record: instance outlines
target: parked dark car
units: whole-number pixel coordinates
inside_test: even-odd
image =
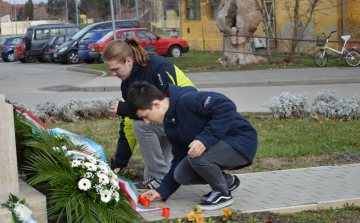
[[[52,36],[49,41],[45,44],[44,48],[43,52],[44,51],[43,56],[46,62],[49,62],[54,61],[54,51],[61,45],[65,42],[69,40],[73,35],[74,34],[65,34],[67,35]]]
[[[63,35],[67,34],[72,35],[78,32],[78,31],[82,29],[78,26],[72,24],[62,23],[55,23],[51,24],[46,24],[31,26],[28,27],[25,37],[23,38],[24,56],[33,56],[37,58],[41,62],[45,62],[44,57],[44,46],[49,40],[53,36]]]
[[[54,54],[55,61],[64,64],[70,63],[71,64],[78,63],[80,59],[78,55],[78,44],[79,42],[89,31],[106,29],[110,29],[112,28],[112,24],[111,20],[106,22],[96,23],[88,26],[83,29],[77,33],[68,41],[67,41],[56,50]],[[116,21],[115,22],[115,28],[136,28],[140,27],[139,21],[135,20],[118,20]]]
[[[3,61],[8,62],[14,62],[16,59],[14,55],[14,48],[19,39],[23,37],[24,36],[15,36],[11,37],[8,37],[4,38],[0,44],[0,54]]]

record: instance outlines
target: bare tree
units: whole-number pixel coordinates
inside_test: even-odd
[[[250,39],[253,34],[257,29],[259,22],[260,24],[261,15],[256,5],[255,0],[216,0],[218,10],[217,19],[217,25],[220,31],[224,33],[225,43],[225,47],[226,51],[230,50],[231,52],[225,52],[225,62],[229,65],[244,65],[251,64],[266,63],[266,59],[256,56],[252,54]],[[239,35],[250,36],[248,37],[238,37],[234,35]],[[227,34],[232,35],[230,38],[225,36]],[[245,52],[245,54],[240,52]]]
[[[284,0],[279,4],[283,4],[283,9],[285,9],[287,13],[287,18],[291,23],[291,30],[292,34],[291,36],[292,40],[289,47],[289,56],[287,59],[288,63],[293,61],[293,57],[300,49],[298,40],[304,39],[308,31],[309,24],[312,24],[312,19],[316,11],[317,12],[326,15],[325,10],[333,8],[337,6],[335,0],[309,0],[305,1],[297,0]]]
[[[270,38],[269,32],[269,28],[268,23],[272,21],[269,21],[267,6],[265,2],[260,0],[255,0],[256,4],[258,9],[261,14],[261,17],[263,21],[263,29],[266,39],[266,43],[267,53],[269,56],[269,63],[272,64],[273,62],[271,54],[271,49],[270,42],[268,38],[269,36]]]

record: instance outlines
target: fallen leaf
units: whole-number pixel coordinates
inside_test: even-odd
[[[266,133],[268,132],[264,130],[262,131],[260,132],[262,133]]]
[[[315,114],[315,116],[312,116],[313,118],[317,120],[321,119],[321,116],[319,114]]]
[[[282,126],[278,125],[274,128],[278,129],[276,128],[282,128],[280,127]]]
[[[294,109],[292,109],[291,113],[295,113],[297,111]]]

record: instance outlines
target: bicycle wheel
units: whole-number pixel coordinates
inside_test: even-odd
[[[350,66],[353,67],[359,66],[360,62],[360,52],[356,50],[349,50],[347,54],[346,54],[344,58],[346,63]]]
[[[327,64],[328,60],[328,56],[326,52],[323,51],[325,50],[321,50],[317,51],[314,55],[314,61],[316,65],[316,66],[321,67],[325,66]]]

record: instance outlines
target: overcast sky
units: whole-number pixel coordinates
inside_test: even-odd
[[[14,1],[15,1],[16,4],[25,4],[28,0],[10,0],[12,1],[8,0],[3,0],[4,2],[8,2],[12,4],[14,4]],[[37,4],[42,1],[45,2],[47,2],[47,0],[32,0],[34,4]]]

